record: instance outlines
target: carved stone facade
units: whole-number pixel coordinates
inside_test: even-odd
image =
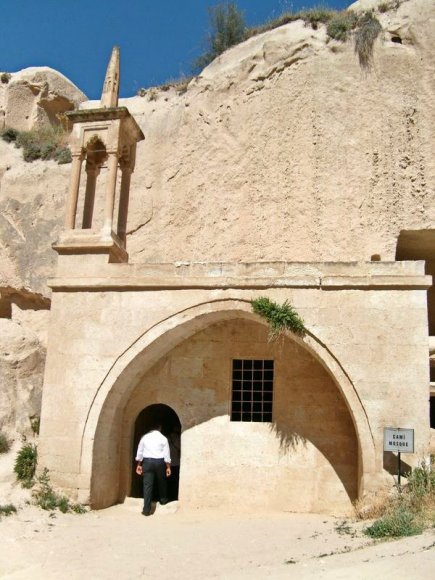
[[[176,412],[182,427],[180,505],[185,508],[230,506],[234,509],[270,509],[342,513],[352,510],[352,501],[391,482],[395,457],[383,454],[383,430],[385,426],[414,427],[416,448],[408,463],[415,464],[428,450],[430,434],[428,415],[428,325],[426,292],[433,280],[425,274],[425,263],[414,258],[398,262],[253,262],[129,264],[125,240],[130,176],[134,168],[136,142],[144,138],[132,116],[106,93],[102,108],[71,113],[73,162],[65,229],[55,247],[59,255],[56,277],[49,282],[53,292],[50,333],[43,396],[39,456],[41,465],[49,468],[53,482],[79,500],[99,509],[124,500],[132,491],[135,425],[141,412],[152,405],[166,405]],[[232,360],[271,360],[275,361],[272,422],[232,421]],[[280,303],[289,300],[303,317],[309,333],[303,338],[288,334],[278,342],[269,342],[265,322],[252,312],[249,301],[264,294]],[[100,222],[95,215],[98,174],[103,166],[108,172]],[[79,200],[80,175],[84,164],[87,178],[83,201]],[[118,167],[122,173],[119,194],[116,187]],[[119,90],[112,82],[107,93]]]

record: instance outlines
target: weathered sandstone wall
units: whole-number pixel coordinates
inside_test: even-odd
[[[124,101],[139,121],[147,139],[140,145],[133,192],[129,247],[133,261],[214,260],[368,260],[375,253],[385,260],[394,259],[399,230],[435,227],[434,99],[435,5],[427,0],[412,0],[401,5],[397,12],[380,15],[384,30],[375,47],[373,71],[361,71],[351,43],[327,42],[325,28],[314,31],[299,21],[259,36],[228,51],[202,72],[183,96],[175,97],[159,92],[156,101],[136,98]],[[402,45],[390,40],[394,36],[402,39]]]
[[[123,498],[129,485],[119,480],[131,471],[133,425],[138,412],[150,403],[170,404],[181,416],[186,471],[181,479],[187,504],[214,505],[220,499],[231,502],[231,495],[225,495],[222,481],[215,499],[208,489],[198,493],[193,482],[206,480],[201,460],[205,440],[210,449],[229,448],[233,434],[236,451],[252,450],[249,437],[257,437],[258,447],[271,454],[270,465],[279,478],[281,455],[278,437],[259,426],[244,425],[239,428],[228,420],[231,358],[253,358],[272,351],[277,367],[273,428],[306,439],[306,446],[295,450],[295,464],[283,453],[294,481],[293,490],[301,489],[303,476],[302,456],[312,468],[322,468],[316,483],[324,483],[329,503],[345,504],[344,486],[355,485],[354,441],[344,409],[344,399],[356,427],[364,471],[358,474],[365,491],[384,482],[383,429],[387,424],[415,428],[416,451],[410,462],[422,458],[429,440],[427,424],[428,376],[427,312],[422,263],[323,264],[289,265],[277,264],[196,266],[191,268],[148,266],[149,277],[135,264],[84,263],[75,281],[84,285],[82,293],[66,287],[71,266],[70,256],[61,256],[64,264],[52,302],[53,323],[49,338],[41,430],[40,463],[50,469],[52,480],[82,501],[91,501],[95,507],[105,507]],[[265,293],[274,301],[289,300],[302,315],[314,341],[307,337],[300,350],[291,337],[280,352],[267,342],[266,333],[250,310],[249,300]],[[322,509],[321,495],[314,491],[304,496],[304,509]],[[272,499],[298,509],[290,489]],[[235,472],[237,459],[229,455],[215,462],[226,462],[230,482]],[[258,473],[248,457],[245,462],[251,483],[257,481]],[[197,334],[216,321],[225,321],[222,326]],[[134,282],[148,280],[149,287],[134,289]],[[112,270],[112,289],[104,281]],[[335,465],[341,484],[327,463]],[[153,284],[153,278],[162,281],[160,289]],[[244,324],[244,319],[255,320],[256,325]],[[230,279],[229,287],[218,285]]]

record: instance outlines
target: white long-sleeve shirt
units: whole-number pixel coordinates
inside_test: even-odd
[[[139,443],[136,456],[136,461],[141,461],[145,458],[164,459],[165,463],[171,463],[170,453],[168,439],[157,430],[153,430],[143,436]]]

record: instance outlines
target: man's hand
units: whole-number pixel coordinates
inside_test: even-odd
[[[166,468],[166,477],[170,477],[171,473],[171,468],[172,467],[168,466]]]
[[[143,469],[141,465],[137,465],[136,468],[136,474],[141,475],[142,475],[143,471]]]

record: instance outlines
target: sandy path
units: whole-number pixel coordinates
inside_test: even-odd
[[[430,532],[422,536],[398,541],[373,545],[361,532],[361,524],[352,527],[357,531],[353,534],[337,532],[337,526],[342,520],[316,515],[276,514],[256,515],[197,512],[160,513],[148,518],[141,516],[136,505],[122,505],[80,516],[55,513],[55,517],[30,507],[0,522],[0,577],[14,579],[125,579],[140,578],[179,579],[228,578],[233,579],[288,578],[363,579],[367,578],[424,579],[435,577],[435,534]]]

